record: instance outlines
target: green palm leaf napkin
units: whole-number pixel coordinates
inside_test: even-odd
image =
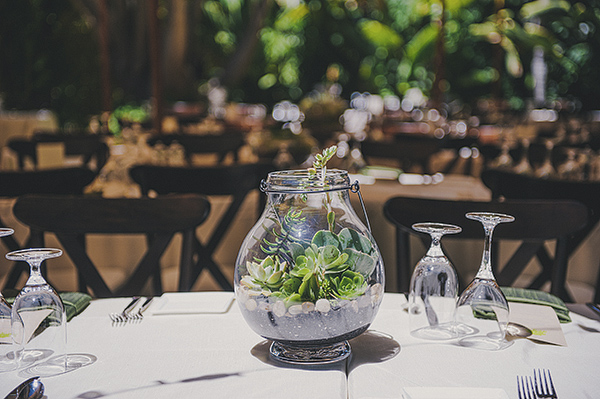
[[[82,312],[89,304],[92,298],[89,294],[78,292],[60,292],[59,295],[64,305],[67,319],[68,322],[74,317]],[[10,298],[5,298],[8,303],[12,304],[16,297],[8,297]]]
[[[564,302],[559,298],[552,294],[542,291],[537,290],[511,287],[500,287],[508,302],[516,302],[548,306],[552,307],[555,311],[560,323],[567,323],[571,322],[569,310]],[[492,312],[487,312],[480,309],[474,311],[477,318],[494,319],[496,315]]]

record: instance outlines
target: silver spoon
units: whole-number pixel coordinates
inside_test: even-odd
[[[507,333],[512,336],[515,337],[519,337],[526,338],[532,335],[532,331],[528,328],[522,325],[517,323],[509,322],[507,328]]]
[[[7,395],[4,399],[42,399],[44,392],[44,386],[39,377],[33,377],[23,382]]]

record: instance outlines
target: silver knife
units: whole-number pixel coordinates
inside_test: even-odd
[[[594,303],[589,302],[585,304],[596,313],[596,315],[600,316],[600,309],[599,305],[598,305]]]

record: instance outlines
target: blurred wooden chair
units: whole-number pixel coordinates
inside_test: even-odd
[[[229,130],[219,134],[163,134],[150,137],[147,141],[149,145],[153,147],[160,143],[168,146],[175,142],[181,144],[185,150],[186,158],[189,165],[193,164],[193,156],[197,154],[217,154],[217,164],[223,163],[229,153],[233,156],[234,163],[239,161],[238,153],[239,149],[244,145],[245,141],[244,134],[240,131]]]
[[[95,173],[86,168],[62,168],[60,169],[55,169],[28,171],[0,171],[0,197],[12,198],[27,194],[43,194],[66,195],[74,195],[83,194],[84,188],[94,180]],[[14,263],[11,269],[8,273],[3,288],[15,288],[21,274],[29,272],[29,268],[23,263]],[[0,239],[10,252],[28,246],[32,246],[29,236],[23,244],[18,243],[13,236],[0,237]],[[0,227],[12,227],[5,225],[5,222],[0,219]]]
[[[600,181],[573,181],[554,179],[541,179],[530,176],[516,174],[508,171],[489,169],[482,172],[481,178],[483,182],[492,192],[492,198],[523,199],[568,199],[580,201],[588,207],[590,211],[588,223],[586,227],[568,237],[567,250],[569,256],[573,253],[596,227],[600,221]],[[596,303],[600,303],[600,263],[595,296]]]
[[[139,295],[147,281],[152,277],[154,294],[162,294],[160,274],[160,259],[175,234],[182,233],[179,285],[180,290],[184,289],[191,272],[195,229],[205,221],[210,211],[210,204],[207,199],[199,195],[187,194],[164,196],[156,198],[110,198],[75,196],[30,195],[18,197],[13,210],[16,217],[31,228],[31,234],[35,235],[38,245],[43,245],[43,232],[53,232],[77,268],[79,280],[79,290],[86,293],[89,288],[96,297]],[[109,234],[146,235],[148,244],[147,250],[131,275],[123,285],[115,289],[108,286],[86,252],[86,238],[87,234]]]
[[[529,200],[493,202],[452,201],[398,197],[393,197],[384,204],[384,213],[387,219],[396,226],[396,241],[398,276],[397,286],[401,292],[407,292],[414,264],[410,264],[410,234],[417,235],[429,246],[429,237],[412,229],[413,223],[426,222],[436,222],[453,224],[462,227],[462,233],[445,236],[442,241],[457,239],[484,239],[484,231],[481,223],[466,218],[465,214],[472,211],[506,213],[515,217],[515,222],[501,224],[495,229],[493,238],[494,247],[492,251],[494,271],[498,284],[506,286],[512,286],[533,257],[539,258],[542,270],[533,280],[529,287],[539,289],[549,280],[551,284],[550,292],[566,301],[571,299],[565,287],[568,260],[567,243],[568,237],[587,226],[589,210],[582,202],[570,200]],[[522,242],[502,268],[498,268],[498,252],[499,243],[505,240],[518,241]],[[553,257],[548,254],[545,243],[550,240],[556,240],[556,249]]]
[[[95,134],[69,134],[50,132],[37,132],[31,137],[14,137],[8,140],[7,146],[17,154],[18,164],[19,171],[23,169],[28,158],[37,170],[38,164],[38,146],[50,143],[60,143],[64,144],[64,152],[65,156],[82,156],[82,165],[92,168],[92,161],[94,161],[93,168],[94,171],[100,171],[107,161],[109,154],[109,149],[102,136]]]
[[[258,188],[261,180],[271,170],[271,166],[266,164],[238,164],[234,165],[209,167],[176,167],[145,165],[139,165],[132,168],[129,173],[135,183],[140,185],[143,196],[148,194],[151,189],[158,194],[179,193],[196,193],[209,196],[232,196],[232,201],[218,222],[216,227],[206,244],[201,243],[196,237],[196,247],[198,254],[198,260],[187,288],[190,290],[205,266],[224,290],[233,290],[232,285],[213,258],[214,252],[224,237],[246,197],[254,189]]]
[[[410,171],[415,166],[420,167],[422,173],[431,173],[429,162],[432,156],[438,152],[442,147],[444,141],[431,136],[406,134],[404,135],[396,135],[393,140],[380,141],[366,140],[361,143],[361,150],[366,162],[370,165],[376,165],[376,158],[383,158],[395,160],[400,168],[406,171]]]

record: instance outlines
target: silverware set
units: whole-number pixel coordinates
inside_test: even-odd
[[[532,377],[530,376],[517,376],[517,390],[519,399],[541,399],[545,398],[558,399],[558,397],[551,377],[550,370],[543,369],[535,369]]]
[[[113,325],[118,325],[125,324],[129,322],[141,321],[144,317],[144,313],[151,304],[154,298],[155,297],[147,297],[140,307],[136,310],[137,305],[142,301],[143,297],[133,297],[131,302],[127,305],[123,311],[119,313],[110,313],[109,316],[113,323]]]

